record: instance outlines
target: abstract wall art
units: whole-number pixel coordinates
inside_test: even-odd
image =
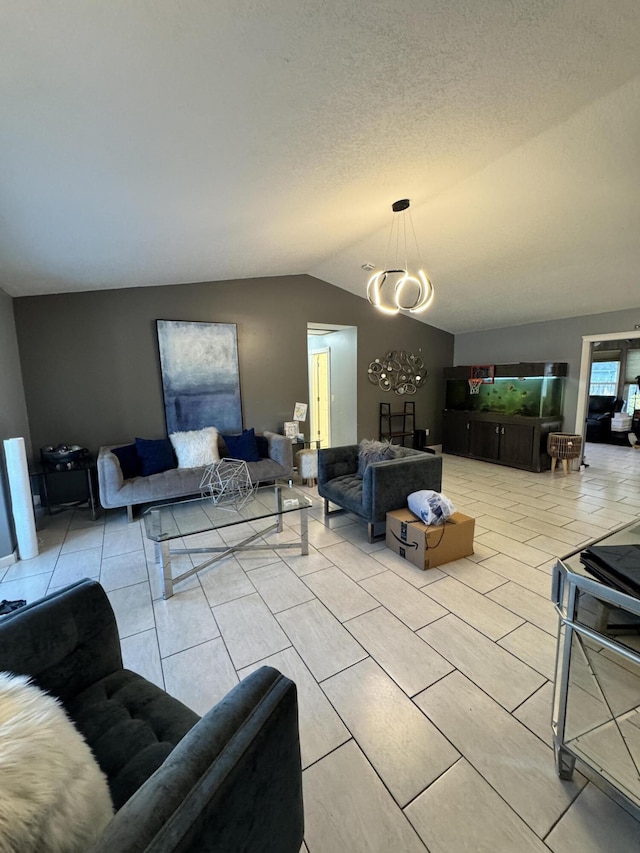
[[[221,433],[242,432],[242,418],[237,341],[237,329],[235,324],[156,320],[167,430],[168,434],[179,431],[195,430],[214,425]]]

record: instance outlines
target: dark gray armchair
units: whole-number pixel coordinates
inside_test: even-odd
[[[105,592],[96,581],[83,580],[0,619],[0,670],[30,675],[38,685],[59,698],[92,749],[109,782],[116,812],[101,838],[87,853],[169,853],[173,851],[243,851],[247,853],[298,853],[304,835],[296,685],[273,668],[263,667],[244,680],[202,718],[147,680],[123,667],[115,617]]]
[[[357,476],[359,444],[318,450],[318,494],[325,499],[325,513],[330,514],[330,503],[351,512],[367,522],[370,541],[385,534],[387,512],[407,506],[407,498],[412,492],[425,489],[441,491],[442,471],[442,457],[416,450],[398,446],[396,458],[368,465],[362,478]]]

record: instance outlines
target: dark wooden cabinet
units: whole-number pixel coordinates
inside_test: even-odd
[[[561,432],[562,419],[549,419],[514,416],[502,416],[491,413],[464,412],[445,410],[443,414],[443,452],[455,455],[465,456],[532,471],[547,470],[550,466],[550,459],[546,451],[547,435],[551,432]]]
[[[514,424],[500,424],[500,445],[499,460],[504,464],[516,467],[530,467],[534,462],[533,456],[535,451],[534,438],[534,428],[528,425]]]
[[[460,417],[460,413],[444,411],[443,416],[443,452],[459,455],[469,455],[470,428],[470,423],[468,418],[464,417]]]
[[[471,455],[477,458],[492,461],[499,459],[500,451],[500,424],[492,421],[482,421],[472,420],[470,423],[470,432],[469,451]]]

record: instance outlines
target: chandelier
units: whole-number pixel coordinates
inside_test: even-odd
[[[392,204],[393,215],[384,269],[375,272],[369,280],[367,287],[367,295],[369,302],[384,313],[395,314],[402,310],[414,314],[420,313],[429,307],[434,297],[434,289],[430,280],[423,270],[413,223],[409,209],[410,199],[401,199]],[[419,268],[415,274],[410,274],[407,247],[407,217],[413,237]],[[395,241],[395,263],[393,269],[387,262],[392,246]]]

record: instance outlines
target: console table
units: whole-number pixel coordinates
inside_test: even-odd
[[[581,549],[558,560],[553,571],[552,597],[560,618],[552,722],[556,767],[560,778],[571,778],[577,758],[598,776],[618,799],[622,796],[640,818],[640,598],[618,591],[590,574],[580,560]],[[599,546],[640,544],[640,521],[635,521],[596,541]]]

